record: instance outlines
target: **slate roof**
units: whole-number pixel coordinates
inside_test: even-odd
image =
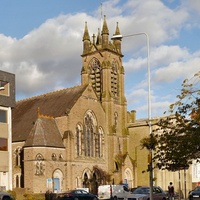
[[[56,91],[27,99],[17,102],[15,107],[12,112],[12,125],[13,129],[12,138],[13,142],[17,142],[24,141],[26,140],[38,117],[38,109],[39,107],[42,115],[43,115],[55,117],[65,116],[71,109],[78,99],[82,94],[86,88],[87,86],[88,85],[82,86],[83,85]]]
[[[57,126],[54,118],[43,117],[39,117],[33,127],[25,143],[24,147],[51,147],[64,148],[61,135]]]

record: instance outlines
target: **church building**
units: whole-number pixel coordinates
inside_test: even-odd
[[[149,173],[141,173],[147,169],[148,163],[148,151],[140,148],[140,140],[148,134],[148,126],[145,120],[136,120],[135,111],[127,112],[127,103],[125,95],[124,80],[125,73],[122,61],[121,40],[119,39],[112,41],[109,38],[109,31],[105,16],[104,18],[102,30],[98,30],[97,35],[90,36],[86,22],[83,35],[82,69],[80,66],[81,76],[81,84],[73,87],[51,92],[19,101],[13,111],[13,117],[12,121],[13,125],[12,148],[13,154],[13,188],[26,188],[35,193],[44,193],[48,190],[55,192],[59,192],[77,188],[88,188],[90,192],[97,193],[98,185],[105,184],[126,184],[131,188],[141,185],[149,185]],[[160,173],[156,180],[160,186],[168,184],[168,178]],[[117,23],[114,35],[121,34]]]
[[[87,24],[86,22],[83,37],[82,67],[81,72],[81,85],[45,94],[16,102],[16,107],[13,111],[13,187],[19,187],[30,188],[32,192],[59,191],[76,188],[88,188],[92,192],[96,193],[98,185],[109,183],[125,183],[132,187],[133,183],[134,160],[130,156],[128,152],[129,144],[129,137],[127,125],[127,103],[124,94],[124,69],[122,64],[121,41],[117,40],[112,43],[109,40],[109,32],[105,17],[101,33],[99,29],[97,36],[93,36],[91,42]],[[120,34],[117,23],[115,34]]]

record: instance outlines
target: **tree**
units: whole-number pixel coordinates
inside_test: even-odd
[[[198,72],[193,78],[189,80],[187,79],[183,81],[182,86],[181,93],[177,97],[178,101],[170,105],[169,109],[169,113],[168,117],[161,118],[158,122],[158,128],[152,132],[151,137],[154,137],[156,142],[154,148],[154,153],[153,160],[156,164],[154,166],[160,169],[166,169],[174,171],[187,168],[191,164],[194,159],[198,160],[200,157],[200,87],[198,87],[200,82],[200,72]],[[145,147],[143,140],[143,147]]]

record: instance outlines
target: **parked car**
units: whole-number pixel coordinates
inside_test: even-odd
[[[158,186],[154,186],[153,189],[153,199],[156,200],[164,200],[168,199],[168,196],[166,192],[159,187]],[[133,191],[133,194],[145,194],[147,196],[147,200],[151,199],[150,198],[150,187],[144,186],[140,186],[142,187],[139,187]]]
[[[98,200],[97,196],[86,191],[82,189],[75,189],[77,190],[72,190],[65,192],[62,193],[58,195],[57,199],[60,200]]]
[[[189,200],[199,199],[200,197],[200,186],[197,186],[195,189],[189,192]]]
[[[13,200],[15,199],[11,196],[12,195],[6,192],[0,191],[0,200]]]
[[[100,200],[115,199],[113,200],[122,199],[126,199],[129,194],[131,194],[131,192],[126,185],[121,184],[119,185],[100,185],[98,188],[98,199]]]
[[[179,199],[179,193],[175,191],[173,197],[175,199]],[[168,191],[166,189],[165,193],[166,191],[167,197],[168,195]]]
[[[131,194],[127,196],[126,200],[147,200],[148,199],[148,195],[144,194]]]

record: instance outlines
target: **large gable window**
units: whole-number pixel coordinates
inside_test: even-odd
[[[94,150],[93,152],[94,144],[94,138],[96,123],[96,119],[94,117],[93,113],[89,112],[85,115],[84,120],[84,142],[85,156],[94,156]]]
[[[96,157],[103,157],[103,152],[104,138],[103,129],[98,127],[96,118],[93,112],[91,111],[86,112],[86,113],[84,117],[84,121],[83,126],[79,123],[76,127],[76,148],[77,156]]]

